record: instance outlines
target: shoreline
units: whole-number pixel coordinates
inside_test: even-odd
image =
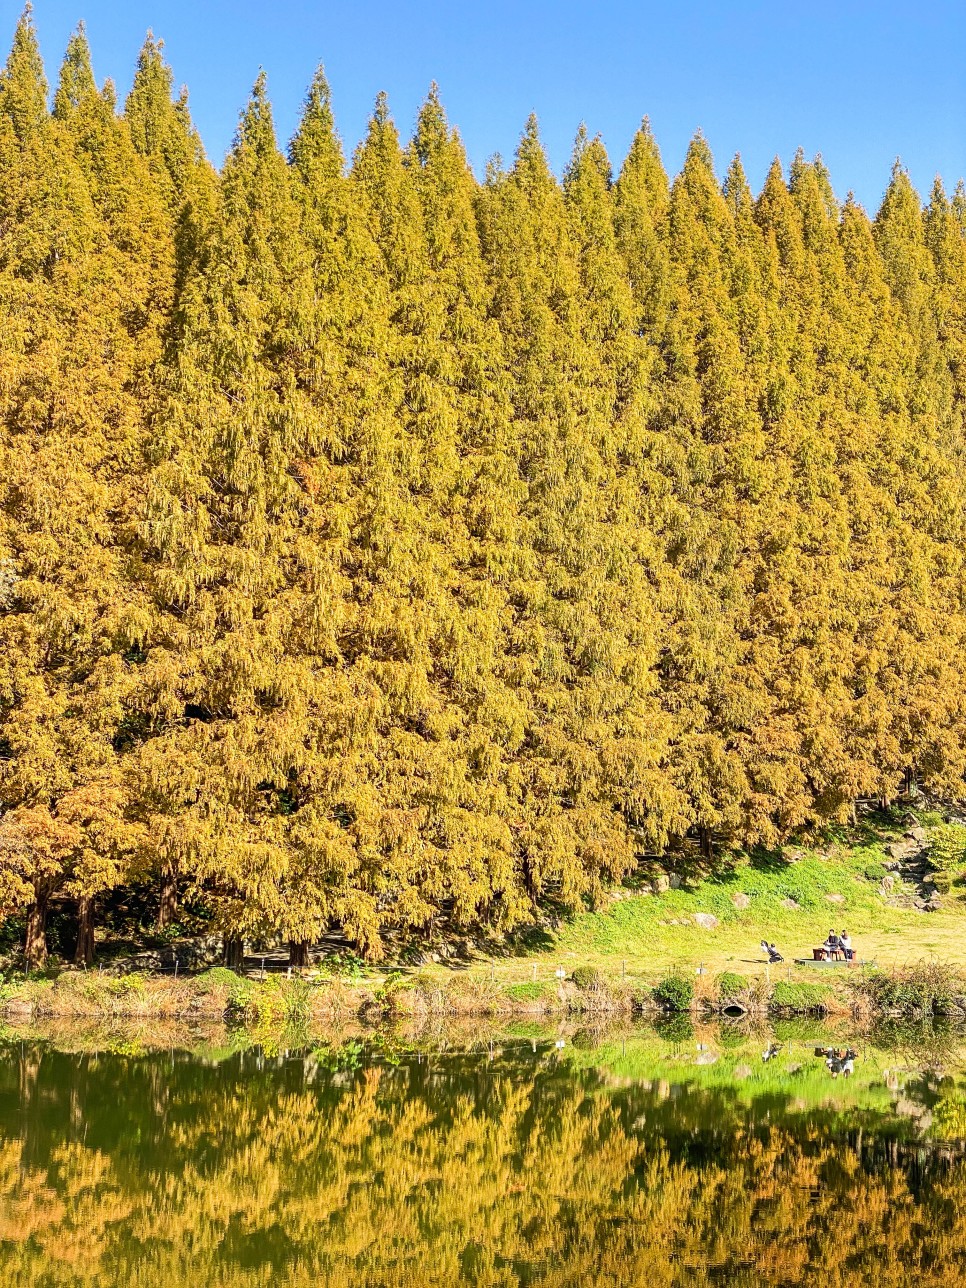
[[[762,980],[723,972],[715,976],[680,969],[654,981],[609,979],[597,971],[580,971],[554,984],[508,983],[478,976],[394,976],[366,981],[320,980],[274,975],[257,981],[221,968],[177,979],[161,976],[64,971],[54,979],[10,978],[0,986],[0,1017],[9,1021],[40,1019],[72,1020],[214,1022],[261,1028],[297,1023],[360,1022],[369,1027],[388,1022],[442,1018],[548,1020],[587,1017],[620,1020],[678,1015],[756,1020],[801,1016],[857,1019],[945,1017],[966,1019],[966,978],[933,963],[846,975],[830,980]]]

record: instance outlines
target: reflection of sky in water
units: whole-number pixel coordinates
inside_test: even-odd
[[[966,1084],[959,1072],[966,1041],[952,1030],[853,1036],[792,1025],[761,1032],[684,1022],[610,1035],[574,1032],[495,1038],[468,1050],[432,1043],[417,1051],[386,1035],[273,1052],[232,1039],[194,1051],[149,1051],[115,1036],[112,1051],[69,1053],[32,1040],[0,1044],[0,1282],[13,1285],[101,1285],[474,1284],[953,1284],[966,1276],[966,1161],[961,1154]]]

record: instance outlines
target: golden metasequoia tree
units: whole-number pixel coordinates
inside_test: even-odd
[[[390,932],[526,922],[546,903],[577,909],[637,862],[691,836],[710,858],[714,845],[776,844],[796,831],[847,818],[858,796],[892,797],[904,776],[956,796],[966,771],[966,687],[958,661],[965,642],[966,189],[935,185],[925,206],[898,165],[876,218],[836,196],[822,158],[775,162],[756,197],[737,157],[721,180],[700,135],[672,183],[645,119],[615,176],[602,142],[581,128],[563,178],[552,174],[532,119],[508,168],[495,160],[478,182],[434,85],[407,140],[379,96],[364,138],[347,163],[321,68],[286,153],[276,140],[264,76],[257,83],[221,172],[209,165],[159,41],[148,35],[122,111],[110,83],[98,88],[82,28],[72,37],[54,93],[48,88],[28,8],[0,79],[0,914],[24,916],[28,961],[40,964],[51,902],[76,909],[78,961],[91,959],[98,899],[135,886],[162,927],[185,899],[224,936],[226,958],[238,962],[246,940],[289,942],[293,965],[334,925],[374,956]]]

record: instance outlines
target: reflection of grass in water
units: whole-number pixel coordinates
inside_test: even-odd
[[[698,1026],[679,1033],[657,1028],[614,1041],[606,1040],[593,1049],[571,1050],[567,1057],[573,1067],[600,1070],[608,1079],[725,1092],[739,1104],[773,1107],[778,1112],[801,1113],[821,1109],[849,1115],[870,1114],[893,1118],[897,1092],[906,1076],[896,1072],[896,1055],[901,1053],[903,1068],[916,1069],[904,1058],[915,1050],[906,1034],[906,1046],[880,1046],[843,1028],[798,1023],[739,1035],[737,1027]],[[818,1046],[851,1047],[859,1053],[853,1076],[833,1079],[823,1060],[814,1054]],[[922,1059],[930,1060],[941,1040],[948,1057],[966,1069],[965,1035],[961,1031],[934,1039],[930,1046],[920,1048]],[[773,1041],[783,1043],[780,1052],[765,1062],[761,1055]],[[893,1086],[885,1084],[888,1069]]]

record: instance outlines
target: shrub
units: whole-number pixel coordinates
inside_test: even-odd
[[[774,985],[771,996],[771,1005],[778,1009],[802,1013],[823,1009],[829,991],[827,987],[819,984],[805,983],[778,982]]]
[[[748,981],[738,973],[726,971],[718,976],[716,980],[717,992],[719,999],[724,1002],[740,997],[747,991]]]
[[[930,861],[934,869],[951,871],[961,869],[966,861],[966,826],[955,824],[944,824],[932,829],[930,837]]]
[[[198,975],[194,982],[198,992],[207,993],[223,987],[231,991],[244,981],[235,971],[223,966],[215,966]]]
[[[863,876],[871,882],[877,883],[881,881],[884,875],[885,871],[883,864],[876,862],[868,862],[862,870]]]
[[[507,989],[507,995],[512,999],[518,1001],[537,1001],[543,996],[544,986],[536,982],[525,982],[511,985]]]
[[[885,1011],[941,1013],[958,1003],[956,999],[966,993],[966,983],[953,968],[941,963],[923,962],[911,967],[871,972],[862,975],[855,984],[856,989],[876,1008]]]
[[[591,991],[603,988],[605,984],[605,979],[601,971],[594,967],[582,966],[575,969],[572,973],[572,979],[577,988],[583,991]]]
[[[932,877],[932,883],[939,894],[949,894],[952,887],[953,876],[949,872],[940,870],[935,872]]]
[[[147,979],[144,974],[137,972],[132,972],[116,978],[110,978],[107,983],[107,987],[110,993],[119,998],[135,997],[143,998],[146,990]]]
[[[672,1011],[685,1011],[690,1008],[694,995],[694,981],[688,976],[677,974],[669,974],[655,987],[655,996],[657,1000],[664,1009]]]

